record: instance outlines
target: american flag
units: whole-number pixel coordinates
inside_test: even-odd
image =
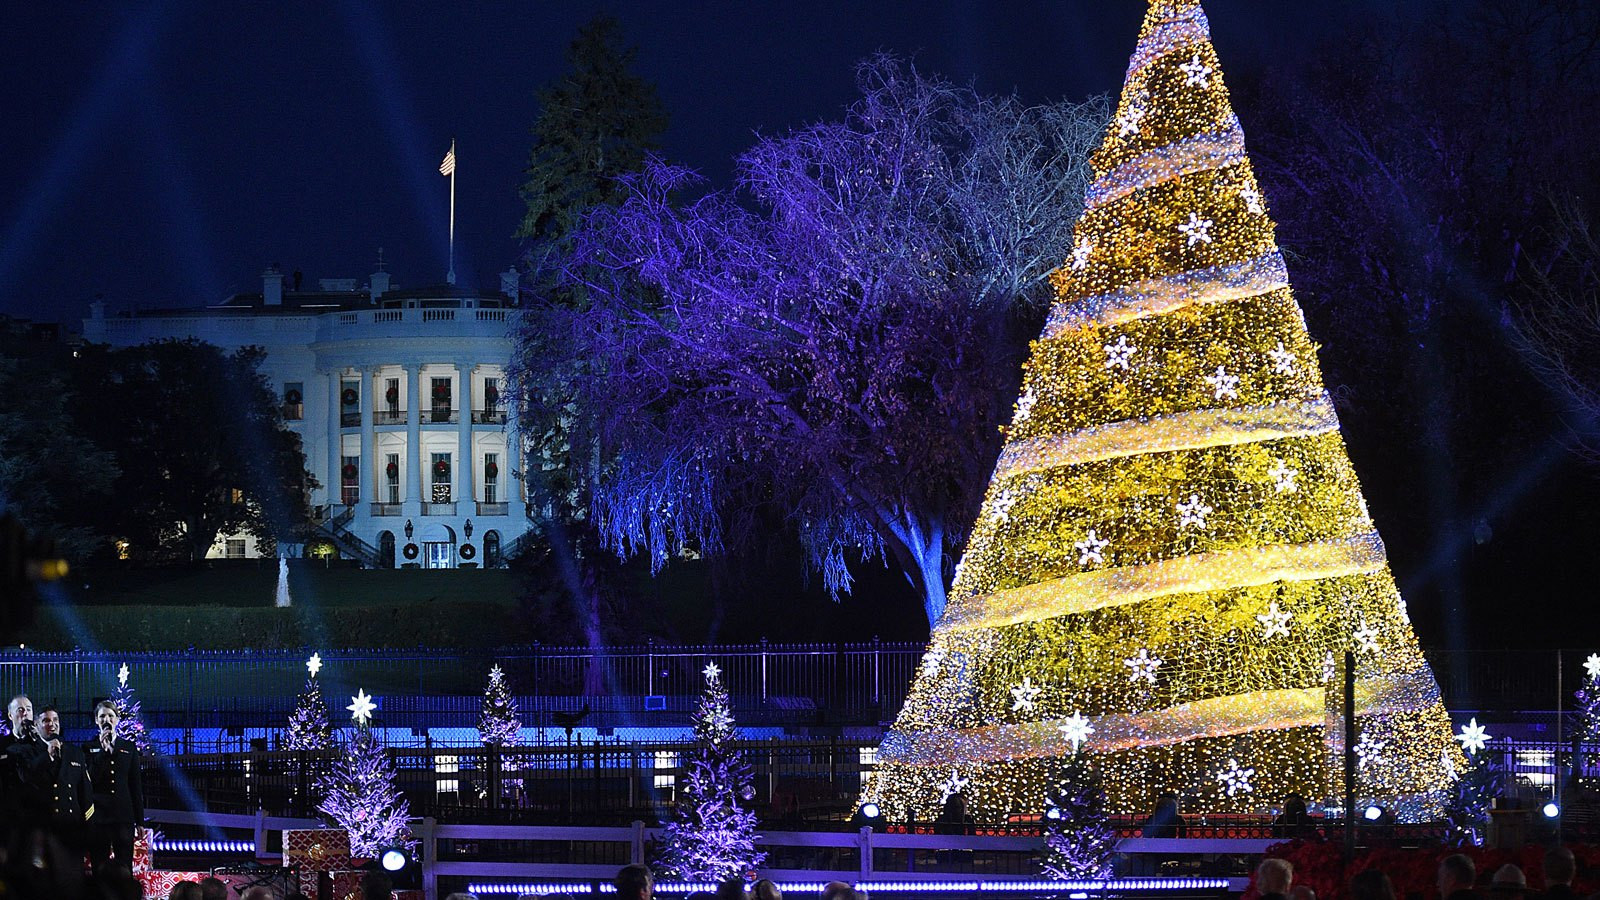
[[[456,166],[456,159],[453,145],[444,158],[440,166],[440,171],[441,175],[449,176],[454,173]]]

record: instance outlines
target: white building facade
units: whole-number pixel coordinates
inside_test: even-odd
[[[520,478],[521,458],[505,386],[515,324],[516,274],[505,273],[500,293],[473,292],[448,285],[416,290],[390,289],[388,273],[375,273],[368,288],[358,290],[354,280],[323,280],[316,291],[288,290],[276,268],[264,272],[261,294],[241,294],[216,307],[107,318],[100,303],[84,323],[85,341],[128,347],[156,340],[194,338],[229,349],[255,345],[267,351],[262,371],[279,395],[286,425],[300,435],[310,471],[320,484],[311,497],[323,540],[368,566],[433,568],[496,567],[513,554],[531,525]],[[211,556],[258,556],[252,540],[233,534],[220,539]]]

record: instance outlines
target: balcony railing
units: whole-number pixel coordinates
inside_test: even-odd
[[[407,424],[407,410],[382,409],[374,411],[374,425],[402,425]]]
[[[472,420],[473,424],[504,424],[506,420],[506,413],[502,410],[494,410],[487,409],[483,410],[474,410],[472,414]]]
[[[504,516],[509,515],[509,504],[504,502],[484,502],[480,501],[476,503],[477,515],[482,516]]]
[[[423,421],[429,424],[456,424],[458,420],[455,408],[434,406]]]
[[[361,423],[361,414],[359,411],[351,412],[340,412],[340,417],[341,427],[358,427]]]
[[[456,513],[456,508],[457,504],[453,502],[426,502],[422,504],[422,514],[425,516],[454,516]]]
[[[371,506],[371,514],[374,516],[398,516],[402,515],[402,504],[398,503],[373,503]]]

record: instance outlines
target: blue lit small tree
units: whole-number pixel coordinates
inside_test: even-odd
[[[135,692],[129,681],[130,670],[125,662],[120,668],[118,674],[119,685],[109,698],[117,713],[116,737],[120,740],[127,740],[134,744],[143,755],[153,753],[153,744],[140,715],[140,701],[136,699]]]
[[[355,857],[373,858],[384,849],[392,847],[414,848],[417,844],[408,827],[409,806],[395,786],[396,772],[382,744],[369,726],[373,699],[359,690],[350,707],[356,724],[339,766],[318,781],[318,793],[323,798],[318,808],[333,824],[349,832],[352,852]]]
[[[333,731],[329,718],[329,712],[315,677],[308,677],[305,687],[298,696],[295,709],[291,713],[281,744],[283,749],[295,751],[301,750],[312,751],[328,749],[333,746]]]
[[[668,822],[660,863],[665,871],[685,880],[717,883],[750,875],[765,859],[765,853],[755,849],[757,817],[742,805],[755,797],[751,769],[730,745],[736,734],[729,696],[714,662],[705,667],[706,688],[695,712],[694,728],[697,745],[687,758],[683,786],[672,820]]]
[[[1065,767],[1047,806],[1044,822],[1044,869],[1055,877],[1063,879],[1102,879],[1111,877],[1117,837],[1105,809],[1106,795],[1098,773],[1089,765],[1080,751],[1066,760]]]

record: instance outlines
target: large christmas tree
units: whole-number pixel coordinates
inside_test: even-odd
[[[927,654],[864,795],[896,820],[932,818],[951,770],[968,779],[967,810],[980,821],[1042,810],[1072,751],[1081,748],[1104,779],[1109,813],[1144,814],[1169,790],[1192,812],[1259,811],[1293,793],[1323,801],[1342,795],[1341,660],[1350,649],[1357,656],[1358,793],[1409,820],[1437,816],[1460,758],[1436,684],[1416,641],[1348,457],[1306,328],[1210,42],[1208,22],[1196,0],[1153,0],[1114,117],[1092,164],[1096,176],[1075,231],[1074,251],[1056,275],[1057,301],[1033,349],[1007,441]]]
[[[755,850],[756,815],[744,807],[754,796],[751,769],[730,745],[736,734],[729,696],[714,662],[705,667],[706,687],[693,719],[697,746],[688,757],[673,819],[666,824],[661,868],[684,880],[717,884],[730,879],[744,879],[764,861],[765,853]]]

